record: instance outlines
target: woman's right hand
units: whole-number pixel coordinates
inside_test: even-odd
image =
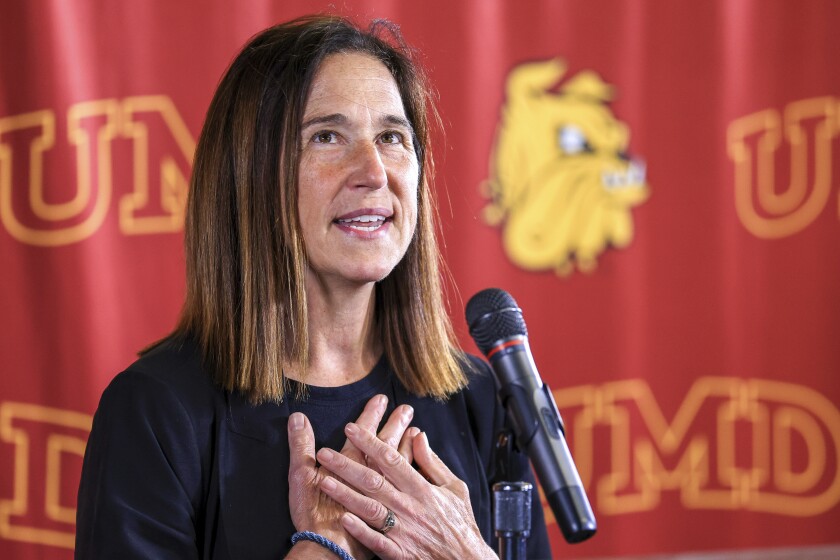
[[[317,465],[315,458],[315,446],[314,433],[306,415],[295,413],[289,417],[288,433],[290,452],[289,485],[289,506],[293,523],[297,531],[311,531],[330,539],[358,559],[369,558],[373,555],[342,527],[340,519],[345,509],[320,491],[319,484],[326,474]],[[411,463],[412,457],[412,440],[420,431],[416,428],[407,428],[414,414],[410,406],[404,405],[396,408],[378,435],[378,439],[390,447],[397,448],[401,455]],[[386,410],[388,398],[378,394],[368,402],[356,423],[369,433],[374,434]],[[288,558],[295,558],[299,553],[301,558],[335,558],[332,553],[314,543],[304,541],[294,546]],[[365,456],[348,439],[340,453],[352,461],[366,465]]]

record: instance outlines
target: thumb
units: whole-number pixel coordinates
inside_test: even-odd
[[[289,478],[290,487],[294,488],[299,485],[310,484],[316,476],[315,444],[314,433],[306,415],[296,412],[289,417],[288,424],[288,438],[290,455]]]

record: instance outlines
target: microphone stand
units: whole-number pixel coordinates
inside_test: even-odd
[[[531,522],[531,502],[532,484],[525,482],[499,482],[493,485],[494,511],[494,530],[498,540],[499,560],[527,560],[526,542],[530,534]],[[505,475],[509,472],[508,466],[510,457],[512,436],[509,432],[504,431],[499,434],[496,446],[496,460],[499,471]]]

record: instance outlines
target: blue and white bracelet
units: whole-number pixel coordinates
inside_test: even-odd
[[[291,538],[291,543],[293,545],[302,540],[306,540],[314,542],[326,548],[337,555],[342,560],[354,560],[352,556],[340,546],[332,541],[321,535],[310,531],[301,531],[293,534]]]

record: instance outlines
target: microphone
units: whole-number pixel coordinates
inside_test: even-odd
[[[598,526],[564,436],[564,427],[550,389],[541,380],[528,345],[527,330],[521,311],[513,297],[503,290],[492,288],[481,291],[472,297],[466,307],[466,318],[473,340],[490,362],[497,384],[499,398],[510,417],[517,446],[529,456],[552,511],[568,543],[582,542],[595,534]]]

